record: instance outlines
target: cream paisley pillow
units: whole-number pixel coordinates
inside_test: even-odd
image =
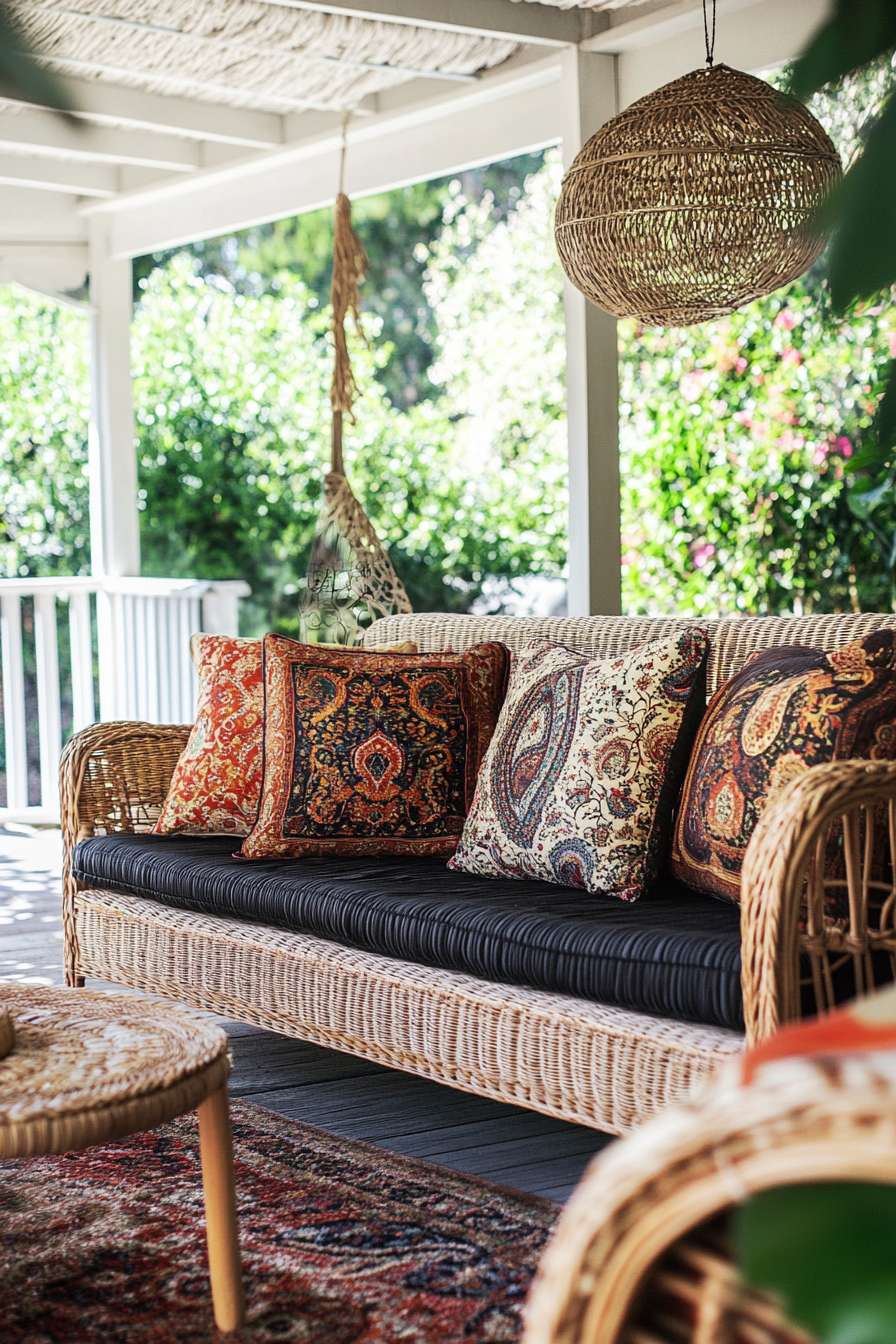
[[[478,778],[475,796],[451,868],[477,874],[536,879],[634,901],[655,876],[671,826],[671,815],[687,763],[689,750],[705,705],[705,665],[709,640],[701,629],[691,629],[668,639],[648,643],[614,660],[597,660],[542,640],[528,645],[514,658],[507,698]]]

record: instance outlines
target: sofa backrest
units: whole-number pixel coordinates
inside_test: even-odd
[[[761,649],[794,643],[825,650],[839,647],[879,628],[896,628],[896,614],[850,614],[704,619],[696,617],[628,617],[624,616],[548,617],[481,616],[417,613],[381,618],[365,632],[365,645],[415,640],[421,652],[463,650],[482,641],[497,640],[517,650],[533,639],[543,638],[598,658],[616,657],[641,644],[695,625],[708,631],[711,642],[707,684],[708,697],[744,664],[750,655]]]

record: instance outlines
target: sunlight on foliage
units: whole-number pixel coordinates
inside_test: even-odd
[[[87,434],[89,391],[87,324],[81,314],[42,298],[8,287],[0,289],[0,484],[0,572],[6,576],[86,573],[89,569]]]
[[[623,605],[631,612],[889,609],[893,603],[896,515],[891,487],[862,477],[869,427],[896,344],[896,313],[891,303],[832,318],[821,264],[799,282],[721,322],[675,332],[620,325]],[[353,350],[362,396],[345,442],[348,473],[418,610],[468,610],[485,590],[494,606],[515,579],[564,573],[567,541],[565,366],[562,278],[552,239],[552,214],[560,183],[559,155],[546,156],[511,164],[373,199],[359,215],[376,226],[383,284],[389,289],[386,224],[417,240],[405,261],[392,331],[406,345],[398,362],[377,313],[363,316],[368,343]],[[254,591],[245,629],[297,631],[297,600],[328,462],[330,355],[324,269],[328,225],[316,215],[139,262],[133,343],[144,574],[248,579]],[[87,512],[87,323],[81,315],[10,288],[0,290],[0,487],[5,498],[0,553],[6,574],[85,572],[89,566]],[[814,108],[849,161],[893,78],[886,60],[813,99]],[[307,285],[300,275],[304,243],[309,245]],[[410,322],[418,283],[420,331]]]

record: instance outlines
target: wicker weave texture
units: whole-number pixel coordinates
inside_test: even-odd
[[[799,1018],[802,985],[812,986],[818,1013],[834,1007],[833,973],[845,964],[851,965],[856,995],[863,995],[876,986],[871,953],[889,953],[891,975],[896,979],[896,762],[849,760],[816,766],[786,787],[761,817],[746,854],[742,879],[742,919],[744,1010],[748,1044],[773,1036],[783,1022]],[[846,888],[849,919],[836,921],[826,914],[825,897],[834,887]],[[843,842],[843,877],[830,875],[826,858],[832,827]],[[800,972],[800,953],[808,959],[812,974],[803,981]]]
[[[603,126],[582,148],[565,177],[556,213],[555,238],[566,275],[588,298],[616,317],[635,317],[650,325],[683,326],[723,316],[803,275],[820,254],[825,240],[811,228],[812,216],[840,176],[840,156],[819,123],[800,102],[783,96],[762,80],[722,65],[693,72],[645,96]]]
[[[868,614],[789,616],[720,619],[606,616],[531,618],[434,614],[418,614],[392,616],[377,622],[365,633],[364,645],[414,639],[422,653],[449,648],[459,652],[485,640],[498,640],[517,650],[533,639],[547,639],[596,658],[617,658],[647,640],[665,638],[695,625],[708,631],[711,646],[707,672],[707,692],[709,697],[758,650],[790,644],[801,644],[823,649],[834,649],[881,628],[896,628],[896,615]]]
[[[750,1086],[743,1085],[735,1065],[699,1101],[671,1109],[622,1143],[613,1145],[595,1158],[566,1206],[541,1263],[529,1298],[524,1344],[618,1344],[637,1335],[627,1327],[640,1298],[647,1297],[658,1258],[695,1229],[752,1192],[792,1182],[842,1180],[896,1183],[896,1054],[880,1054],[817,1060],[782,1060],[766,1066]],[[767,1338],[766,1334],[723,1332],[717,1309],[714,1330],[701,1338]],[[674,1344],[689,1344],[679,1325]]]
[[[218,1028],[177,1007],[84,990],[73,1001],[71,990],[6,986],[1,996],[15,1026],[15,1047],[0,1063],[0,1157],[75,1149],[152,1127],[196,1107],[226,1082],[230,1069],[226,1037]]]
[[[15,1036],[13,1022],[5,1006],[0,1001],[0,1059],[6,1056],[13,1047]]]
[[[221,1014],[366,1058],[459,1088],[614,1133],[625,1133],[673,1101],[688,1095],[694,1084],[742,1049],[743,1037],[731,1031],[675,1022],[536,990],[491,983],[473,977],[356,951],[308,935],[290,934],[232,920],[181,913],[139,898],[92,890],[76,896],[81,973],[148,989]]]
[[[153,725],[139,721],[94,724],[74,735],[64,747],[60,767],[60,786],[63,850],[63,899],[62,904],[66,984],[79,984],[77,941],[73,902],[76,885],[71,875],[71,858],[76,843],[100,830],[104,833],[151,830],[159,816],[178,760],[187,744],[191,725]]]
[[[82,983],[85,974],[173,997],[231,1017],[363,1056],[465,1089],[610,1131],[627,1132],[678,1097],[743,1046],[737,1034],[647,1016],[353,952],[334,944],[230,921],[178,914],[151,902],[106,893],[78,892],[69,872],[72,849],[79,838],[100,831],[150,829],[190,729],[120,722],[94,726],[74,736],[65,749],[62,768],[65,956],[68,984]],[[820,927],[799,935],[801,891],[817,837],[854,805],[871,810],[891,806],[890,766],[843,762],[811,771],[799,797],[786,792],[769,808],[749,852],[744,887],[744,995],[749,1031],[758,1040],[794,1015],[800,951],[808,952],[816,981],[843,956],[865,966],[871,945],[889,947],[896,897],[873,888],[864,851],[854,867],[855,918],[848,929]],[[366,644],[415,639],[422,651],[466,648],[488,638],[518,648],[531,638],[548,638],[599,657],[612,657],[692,623],[686,619],[609,617],[537,619],[409,615],[386,618],[367,632]],[[896,621],[891,614],[702,621],[711,633],[710,691],[758,649],[796,642],[831,648]],[[826,771],[820,792],[812,782]]]

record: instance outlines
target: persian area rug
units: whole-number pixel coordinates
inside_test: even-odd
[[[455,1341],[509,1341],[519,1337],[523,1299],[559,1207],[552,1202],[295,1123],[253,1105],[231,1103],[248,1325],[238,1335],[220,1336],[214,1328],[207,1263],[196,1114],[124,1141],[67,1155],[0,1162],[0,1332],[4,1344],[208,1344],[215,1340],[264,1344],[449,1344]]]

